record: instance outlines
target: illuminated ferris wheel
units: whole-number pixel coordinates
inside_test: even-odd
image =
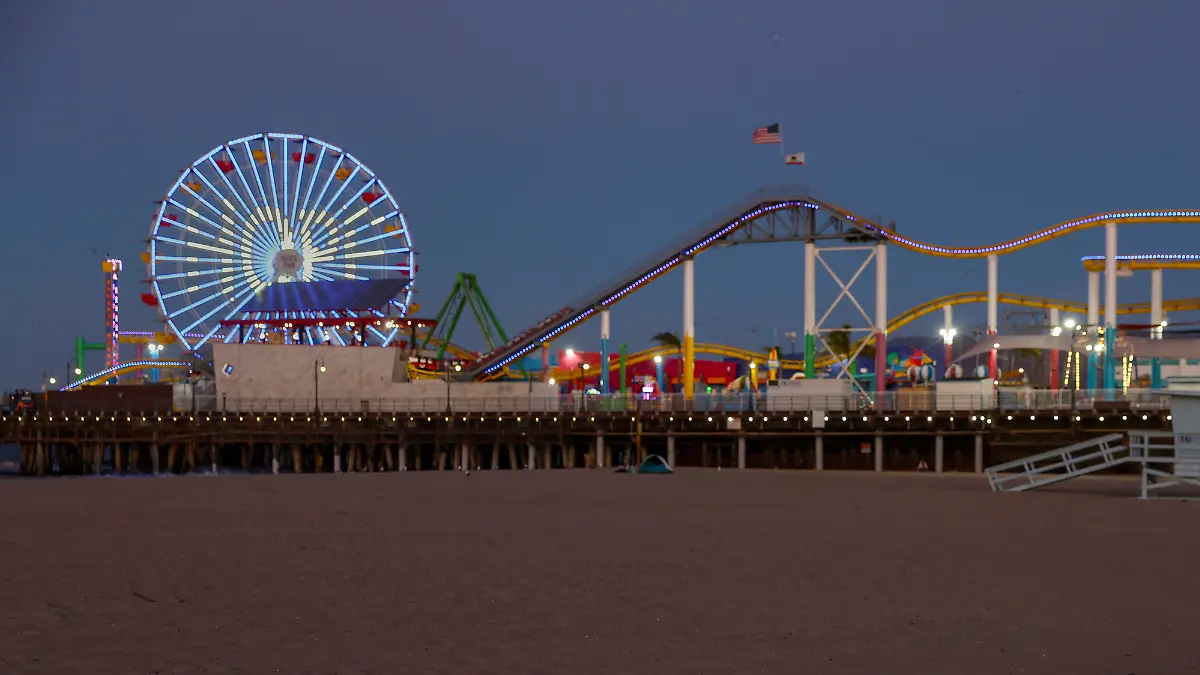
[[[348,152],[309,135],[268,133],[239,138],[216,147],[184,169],[161,202],[152,225],[147,256],[151,291],[144,300],[157,306],[170,330],[188,350],[196,349],[217,335],[223,321],[233,320],[264,287],[279,283],[402,278],[413,279],[417,269],[411,236],[405,219],[388,188],[368,167]],[[328,330],[337,343],[349,342],[332,311],[329,316],[302,317],[309,319],[331,318]],[[406,316],[414,288],[410,282],[402,295],[392,301],[401,316]],[[236,331],[227,331],[226,343],[237,340]]]

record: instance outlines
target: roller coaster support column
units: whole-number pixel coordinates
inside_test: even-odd
[[[683,372],[681,377],[684,397],[685,401],[692,401],[694,392],[694,258],[688,257],[683,260],[683,339],[684,355]]]
[[[610,364],[609,353],[610,317],[610,311],[606,309],[600,312],[601,325],[600,332],[600,393],[606,395],[610,393],[610,379],[609,368]]]
[[[1087,356],[1087,389],[1092,390],[1096,389],[1098,352],[1095,348],[1096,343],[1095,336],[1098,330],[1100,319],[1099,297],[1100,293],[1100,272],[1088,272],[1087,326],[1088,345]]]
[[[880,410],[884,404],[884,395],[887,381],[886,372],[887,337],[888,316],[887,311],[887,250],[885,241],[879,241],[876,245],[875,257],[876,277],[875,316],[874,324],[876,329],[875,352],[875,378],[876,406]]]
[[[1153,269],[1151,273],[1151,322],[1153,326],[1151,330],[1151,339],[1162,340],[1164,319],[1162,306],[1163,302],[1163,269]],[[1161,363],[1159,357],[1153,357],[1151,363],[1151,388],[1158,388],[1162,387],[1161,376]]]
[[[815,378],[816,342],[816,268],[817,264],[816,253],[816,243],[811,241],[805,243],[804,292],[804,375],[807,381]]]
[[[1106,222],[1105,227],[1106,240],[1105,255],[1105,347],[1103,354],[1104,389],[1113,390],[1119,387],[1115,357],[1117,337],[1117,267],[1116,260],[1118,243],[1116,222]]]
[[[987,257],[987,280],[988,284],[987,297],[987,330],[989,336],[995,336],[998,331],[998,256],[993,254]],[[988,365],[989,378],[997,382],[999,378],[997,350],[993,348],[989,350]]]
[[[1053,391],[1060,389],[1059,380],[1059,368],[1060,358],[1059,351],[1056,349],[1050,351],[1049,378],[1049,389]],[[1049,320],[1051,327],[1051,334],[1056,337],[1061,335],[1062,327],[1059,325],[1060,321],[1059,311],[1056,307],[1049,310]]]

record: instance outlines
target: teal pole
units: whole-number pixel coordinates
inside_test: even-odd
[[[813,379],[815,376],[815,335],[807,333],[805,335],[804,368],[805,379]]]

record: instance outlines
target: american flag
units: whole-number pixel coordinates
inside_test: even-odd
[[[753,142],[756,144],[781,144],[780,124],[776,123],[769,126],[756,128],[753,133]]]

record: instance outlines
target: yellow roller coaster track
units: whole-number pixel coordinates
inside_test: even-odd
[[[1116,262],[1119,271],[1134,271],[1168,269],[1183,270],[1193,270],[1200,269],[1200,256],[1191,254],[1163,254],[1155,255],[1118,256]],[[1090,256],[1081,260],[1086,271],[1093,272],[1103,272],[1105,268],[1105,261],[1103,256]]]
[[[987,292],[968,292],[943,296],[914,307],[892,318],[887,326],[889,334],[897,331],[904,326],[948,306],[982,303],[987,303]],[[1076,302],[1033,296],[1000,293],[998,297],[999,304],[1042,309],[1057,309],[1061,311],[1086,314],[1086,304]],[[763,353],[720,344],[696,343],[695,352],[765,364],[767,356]],[[676,347],[655,347],[626,355],[626,367],[652,360],[656,356],[671,357],[680,355]],[[1167,312],[1194,311],[1200,310],[1200,297],[1163,301],[1163,310]],[[1122,304],[1117,308],[1121,315],[1150,313],[1150,302]],[[550,371],[550,377],[565,379],[579,376],[577,370],[564,370],[555,368]],[[780,365],[783,370],[803,370],[803,361],[793,360],[783,360]],[[854,352],[865,343],[872,346],[875,338],[873,334],[855,342],[851,348]],[[828,354],[817,360],[815,367],[819,369],[834,363],[835,359]],[[615,361],[609,370],[617,370],[620,364]],[[508,371],[507,376],[517,379],[516,373]]]

